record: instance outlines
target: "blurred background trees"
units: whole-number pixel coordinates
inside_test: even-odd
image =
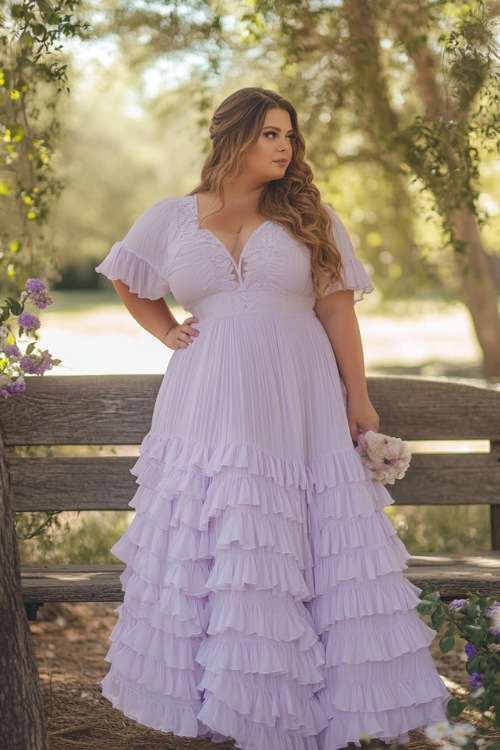
[[[250,6],[222,0],[216,2],[113,4],[112,21],[105,29],[119,34],[120,50],[142,71],[184,51],[194,71],[202,66],[204,94],[227,92],[243,84],[276,87],[297,105],[309,145],[309,154],[326,197],[341,208],[350,202],[351,223],[384,293],[407,296],[431,288],[459,297],[468,308],[484,355],[484,374],[492,376],[500,374],[500,317],[498,311],[498,286],[494,280],[495,247],[488,247],[480,229],[487,213],[498,214],[498,205],[491,195],[481,195],[482,164],[489,164],[498,148],[500,101],[497,36],[498,3],[433,0],[378,0],[377,4],[359,0],[303,2],[260,0]],[[425,231],[418,216],[437,219],[434,231]]]

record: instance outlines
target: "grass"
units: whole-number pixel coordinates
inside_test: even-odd
[[[65,316],[74,314],[79,315],[91,316],[94,314],[99,315],[103,309],[110,308],[118,310],[123,310],[123,305],[119,297],[112,288],[107,288],[102,290],[89,290],[59,291],[51,292],[54,301],[53,306],[47,309],[46,315],[50,318],[64,315]],[[167,299],[168,304],[180,311],[182,309],[175,301],[171,294]]]
[[[400,538],[412,554],[483,551],[490,549],[489,509],[483,506],[448,506],[444,507],[392,506],[385,511],[398,532]],[[98,564],[117,563],[116,559],[108,550],[119,539],[132,519],[132,513],[119,511],[86,511],[81,513],[67,512],[60,515],[60,527],[40,537],[20,542],[21,561],[31,564]]]
[[[463,306],[429,301],[399,302],[384,303],[370,296],[356,307],[364,342],[365,356],[368,373],[479,376],[480,354],[468,315]],[[41,344],[62,360],[62,366],[54,370],[54,374],[163,373],[168,363],[172,352],[144,331],[132,319],[113,290],[109,288],[102,291],[55,292],[54,305],[42,314]],[[189,315],[170,298],[174,315],[181,320]]]
[[[59,517],[60,526],[53,527],[49,533],[19,543],[21,559],[24,564],[101,564],[116,563],[117,559],[108,551],[124,532],[132,517],[132,513],[125,511],[86,511],[81,513],[73,512],[62,512]]]

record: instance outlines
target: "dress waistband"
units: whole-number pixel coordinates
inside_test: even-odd
[[[205,298],[189,306],[190,312],[200,320],[209,318],[231,316],[250,313],[270,313],[292,315],[314,314],[315,297],[311,296],[289,295],[277,292],[265,291],[250,291],[242,289],[229,292],[221,292]]]

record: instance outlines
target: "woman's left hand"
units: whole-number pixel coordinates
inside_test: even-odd
[[[362,398],[356,398],[348,399],[347,408],[347,415],[351,437],[354,443],[357,444],[359,433],[371,430],[375,432],[379,431],[379,417],[371,402],[367,396]]]

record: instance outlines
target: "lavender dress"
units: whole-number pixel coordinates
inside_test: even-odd
[[[137,511],[133,521],[111,551],[128,565],[122,577],[124,596],[108,657],[111,667],[102,684],[103,694],[128,716],[148,726],[183,736],[232,737],[243,750],[335,750],[363,736],[405,740],[407,731],[442,718],[448,696],[427,648],[434,634],[415,614],[418,590],[402,576],[408,555],[382,509],[393,501],[381,484],[373,481],[352,446],[335,358],[324,328],[314,313],[309,251],[272,220],[261,225],[248,240],[238,265],[211,231],[199,229],[195,196],[161,200],[139,218],[122,242],[116,243],[98,270],[113,280],[120,279],[142,298],[157,299],[170,292],[198,321],[199,335],[188,348],[175,350],[158,394],[151,427],[133,470],[139,487],[130,505]],[[367,292],[373,289],[340,221],[332,212],[347,288]]]

